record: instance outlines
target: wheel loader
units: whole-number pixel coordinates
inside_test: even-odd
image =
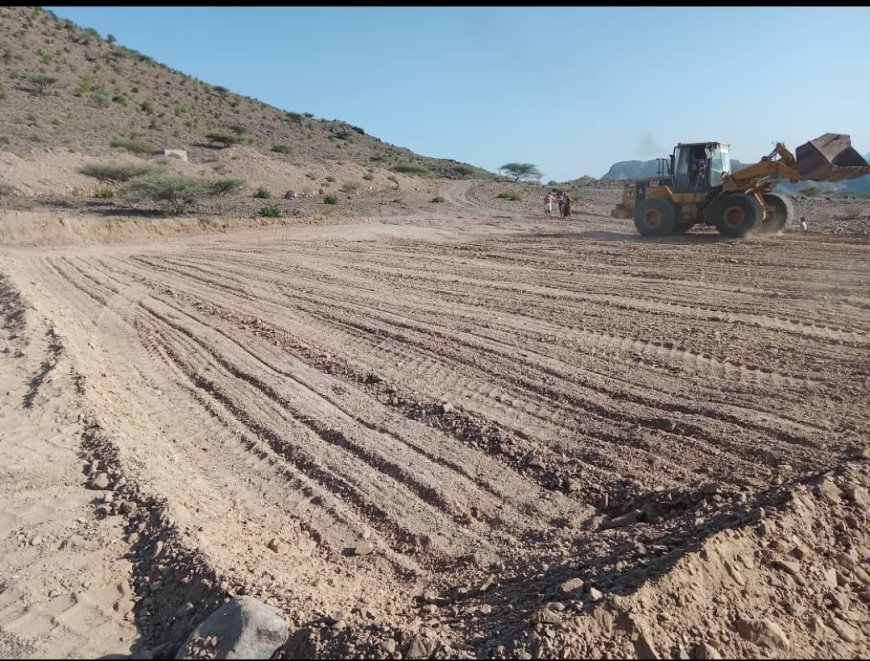
[[[777,233],[793,220],[794,212],[791,199],[772,191],[777,179],[786,179],[794,183],[801,180],[836,181],[855,178],[870,174],[870,165],[851,145],[850,136],[841,134],[827,133],[798,147],[795,156],[783,143],[777,143],[773,151],[758,162],[736,172],[731,172],[730,143],[721,142],[678,143],[669,159],[658,159],[658,175],[625,182],[622,201],[610,213],[615,218],[633,218],[637,229],[643,236],[663,236],[685,232],[696,224],[713,225],[724,237],[739,238],[755,232],[766,234]]]

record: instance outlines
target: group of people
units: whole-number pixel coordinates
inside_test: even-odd
[[[544,197],[544,210],[546,215],[550,217],[552,213],[552,208],[553,202],[558,202],[559,206],[560,217],[570,219],[571,215],[571,203],[572,201],[570,195],[566,192],[557,195],[548,190]]]

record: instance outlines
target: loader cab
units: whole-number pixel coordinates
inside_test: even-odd
[[[731,172],[730,155],[730,144],[720,142],[706,142],[704,143],[681,143],[676,146],[671,157],[671,170],[673,174],[674,192],[704,192],[722,186],[724,175]]]

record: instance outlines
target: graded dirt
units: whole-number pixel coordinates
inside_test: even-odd
[[[285,612],[293,634],[278,656],[487,657],[558,658],[602,655],[659,658],[868,656],[869,536],[870,240],[861,233],[867,202],[849,208],[859,229],[845,235],[823,230],[836,213],[810,209],[813,230],[730,242],[705,231],[665,240],[641,240],[629,223],[607,216],[620,190],[594,187],[577,200],[573,220],[546,219],[532,191],[520,205],[495,197],[499,184],[467,180],[404,188],[402,202],[385,190],[332,213],[300,205],[300,214],[273,221],[105,218],[80,210],[6,209],[0,222],[3,318],[0,456],[0,655],[11,656],[171,655],[196,625],[230,595],[253,595]]]

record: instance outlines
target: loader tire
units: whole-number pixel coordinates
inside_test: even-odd
[[[764,220],[760,232],[762,234],[778,234],[788,225],[794,222],[795,213],[793,203],[788,197],[775,193],[767,193],[762,196],[766,205],[773,207],[773,211]]]
[[[759,230],[762,224],[764,212],[761,204],[755,196],[738,193],[727,195],[727,196],[718,201],[712,215],[714,224],[722,236],[733,238],[739,238]]]
[[[674,233],[677,224],[678,212],[677,207],[667,198],[648,198],[643,200],[637,205],[634,215],[634,223],[638,231],[645,236],[666,236]]]

